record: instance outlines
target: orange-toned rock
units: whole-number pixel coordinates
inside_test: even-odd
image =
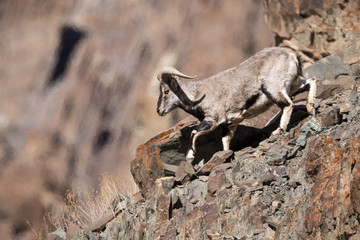
[[[191,129],[196,125],[196,121],[183,121],[166,131],[152,138],[148,141],[137,148],[136,158],[131,163],[131,172],[135,180],[138,185],[143,196],[150,196],[152,193],[152,187],[156,180],[161,177],[173,175],[181,161],[185,160],[185,154],[189,139]]]
[[[308,238],[313,239],[320,235],[322,239],[333,239],[337,236],[345,235],[350,236],[356,233],[359,226],[359,222],[356,217],[359,216],[359,184],[360,176],[357,174],[359,169],[359,163],[358,165],[360,146],[360,137],[349,140],[343,149],[338,142],[331,138],[326,136],[311,138],[309,144],[308,153],[306,161],[306,170],[313,184],[306,204],[308,205],[305,212],[305,225],[308,236]]]

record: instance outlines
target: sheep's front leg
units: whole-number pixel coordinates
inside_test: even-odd
[[[231,125],[223,128],[223,136],[222,138],[223,150],[229,150],[230,142],[233,137],[237,127],[237,125]]]
[[[216,122],[214,120],[205,118],[191,133],[190,142],[190,146],[187,153],[186,158],[186,159],[188,162],[192,162],[194,159],[194,155],[196,151],[196,141],[198,137],[209,132],[213,131],[217,126]]]

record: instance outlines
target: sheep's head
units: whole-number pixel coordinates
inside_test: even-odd
[[[160,93],[157,106],[157,111],[160,116],[163,116],[172,110],[178,107],[182,104],[192,106],[196,104],[188,98],[188,97],[181,88],[178,82],[180,77],[188,79],[193,79],[197,76],[189,76],[182,73],[172,67],[165,67],[158,75],[157,77],[160,82]]]

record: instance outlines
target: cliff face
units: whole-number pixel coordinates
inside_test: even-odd
[[[360,166],[359,161],[360,139],[360,73],[359,69],[360,57],[360,36],[358,32],[358,21],[351,22],[347,16],[354,16],[357,20],[360,7],[358,1],[279,1],[265,1],[268,21],[277,34],[277,43],[281,45],[285,43],[307,57],[307,61],[317,61],[304,70],[307,77],[315,76],[319,80],[316,107],[317,112],[316,117],[309,117],[303,107],[299,106],[293,112],[289,132],[281,136],[269,136],[272,126],[261,128],[263,122],[249,126],[240,126],[231,147],[232,151],[219,152],[219,133],[215,132],[201,139],[195,166],[184,162],[188,138],[192,128],[196,125],[196,121],[186,120],[158,135],[138,147],[136,159],[132,161],[131,170],[144,198],[130,203],[119,211],[112,221],[99,223],[99,227],[78,232],[73,239],[279,239],[347,239],[354,240],[360,238]],[[303,34],[322,43],[316,44],[312,43],[310,50],[297,38]],[[336,34],[340,38],[329,39],[334,29]],[[303,95],[294,101],[302,105]],[[299,27],[303,23],[309,24],[310,28]],[[268,20],[272,17],[279,20]]]
[[[129,160],[134,158],[136,146],[157,133],[171,126],[183,116],[179,112],[165,118],[158,118],[155,109],[158,91],[155,73],[165,65],[173,65],[182,70],[203,77],[237,64],[254,52],[272,44],[272,35],[263,22],[261,1],[227,1],[223,3],[218,1],[147,1],[127,0],[85,1],[55,0],[39,1],[35,0],[23,1],[4,0],[0,2],[0,27],[2,36],[0,40],[0,192],[0,233],[2,239],[12,239],[31,232],[27,220],[37,231],[45,211],[55,210],[62,204],[65,191],[69,189],[97,187],[99,175],[106,173],[119,174],[132,181],[129,169]]]

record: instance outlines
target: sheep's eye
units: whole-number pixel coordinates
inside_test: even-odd
[[[168,94],[169,92],[169,90],[164,90],[164,94]]]

